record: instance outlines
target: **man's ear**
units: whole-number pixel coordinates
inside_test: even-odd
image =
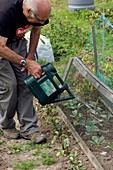
[[[31,9],[27,9],[27,11],[30,15],[32,13]]]
[[[26,8],[25,0],[23,0],[23,12],[25,16],[26,16],[30,15],[31,11],[31,8],[30,10],[27,6]]]
[[[31,17],[31,18],[35,18],[35,16],[31,9],[26,9],[27,15]]]
[[[29,14],[31,18],[35,18],[35,16],[31,9],[28,9],[28,14]]]

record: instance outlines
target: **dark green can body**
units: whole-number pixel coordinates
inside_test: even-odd
[[[56,102],[70,99],[74,98],[73,94],[70,91],[66,83],[63,82],[63,81],[57,73],[56,69],[55,69],[51,63],[45,64],[47,65],[42,66],[44,73],[39,79],[35,79],[32,75],[28,76],[25,80],[25,83],[35,97],[38,98],[39,102],[39,103],[43,105],[52,103]],[[66,89],[70,96],[62,98],[58,98],[58,96]],[[60,86],[59,84],[60,82]]]

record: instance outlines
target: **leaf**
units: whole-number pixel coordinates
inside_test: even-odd
[[[98,143],[98,137],[97,136],[93,136],[92,139],[95,143]]]
[[[57,152],[56,156],[59,157],[61,153],[59,152]]]
[[[104,135],[103,137],[102,135],[99,139],[100,141],[104,141],[105,139]]]
[[[75,127],[76,126],[80,123],[79,122],[75,120],[73,123]]]

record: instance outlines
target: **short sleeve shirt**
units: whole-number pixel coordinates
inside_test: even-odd
[[[4,37],[6,37],[10,39],[10,38],[12,39],[14,37],[22,37],[25,33],[26,31],[32,27],[31,23],[29,23],[23,13],[22,8],[22,1],[24,0],[0,0],[0,35]],[[50,21],[48,20],[47,19],[43,25],[39,23],[36,23],[35,26],[42,26],[48,23]]]

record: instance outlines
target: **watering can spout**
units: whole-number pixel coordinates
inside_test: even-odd
[[[42,66],[44,73],[39,79],[35,79],[32,75],[28,76],[24,81],[27,86],[34,96],[38,99],[40,104],[43,105],[44,105],[48,104],[62,101],[76,98],[74,96],[69,89],[68,85],[64,82],[58,74],[54,66],[50,63],[47,64]],[[64,91],[68,91],[67,92],[69,96],[63,97],[59,97]],[[59,84],[60,82],[60,86]]]

